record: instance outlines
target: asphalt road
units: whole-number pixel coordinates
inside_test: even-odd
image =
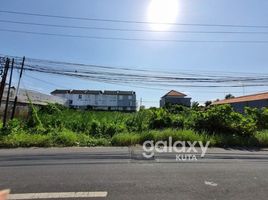
[[[268,150],[255,150],[209,149],[205,157],[196,161],[182,161],[176,160],[176,155],[171,153],[159,153],[155,155],[153,159],[145,160],[141,155],[142,151],[138,148],[50,148],[46,149],[38,148],[22,149],[0,150],[0,189],[9,188],[12,190],[12,194],[41,193],[51,193],[56,194],[66,192],[93,192],[100,191],[107,192],[107,197],[68,198],[71,199],[111,199],[115,200],[154,199],[182,199],[191,200],[196,199],[200,200],[219,199],[240,199],[247,200],[251,199],[266,200],[268,196]]]

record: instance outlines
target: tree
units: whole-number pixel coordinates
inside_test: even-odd
[[[199,107],[199,103],[195,101],[193,102],[192,103],[192,107],[193,109],[197,109]]]
[[[234,98],[236,97],[231,94],[227,94],[225,97],[225,99],[229,99]]]
[[[207,107],[211,105],[212,103],[212,101],[206,101],[205,103],[205,107]]]

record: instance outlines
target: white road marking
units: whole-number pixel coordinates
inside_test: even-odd
[[[214,186],[215,188],[218,184],[213,182],[207,181],[203,182],[207,185]]]
[[[16,200],[33,199],[48,199],[67,198],[81,198],[100,197],[106,197],[108,193],[109,192],[103,191],[98,191],[94,192],[68,192],[50,193],[28,193],[14,194],[10,194],[8,199],[11,200]]]

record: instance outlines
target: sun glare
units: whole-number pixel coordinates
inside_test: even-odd
[[[178,13],[178,0],[151,0],[151,1],[148,8],[148,21],[155,23],[150,25],[152,29],[152,30],[161,31],[169,29],[171,25],[165,24],[162,23],[172,23],[176,22],[176,20]]]

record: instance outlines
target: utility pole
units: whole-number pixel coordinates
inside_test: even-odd
[[[12,60],[11,69],[9,81],[8,89],[7,93],[6,102],[4,114],[3,119],[3,127],[6,127],[7,117],[8,107],[9,101],[10,91],[12,80],[13,71],[14,63],[14,57]]]
[[[139,110],[141,110],[142,104],[142,98],[140,98],[140,105]]]
[[[6,78],[8,73],[10,61],[8,57],[6,60],[6,61],[3,74],[0,87],[0,108],[1,106],[2,100],[5,86],[6,82]]]
[[[24,56],[22,62],[21,67],[20,74],[17,87],[16,90],[16,92],[14,102],[13,108],[11,116],[11,119],[13,119],[15,114],[16,107],[18,96],[18,95],[20,84],[21,79],[23,71],[25,59],[25,58]]]

